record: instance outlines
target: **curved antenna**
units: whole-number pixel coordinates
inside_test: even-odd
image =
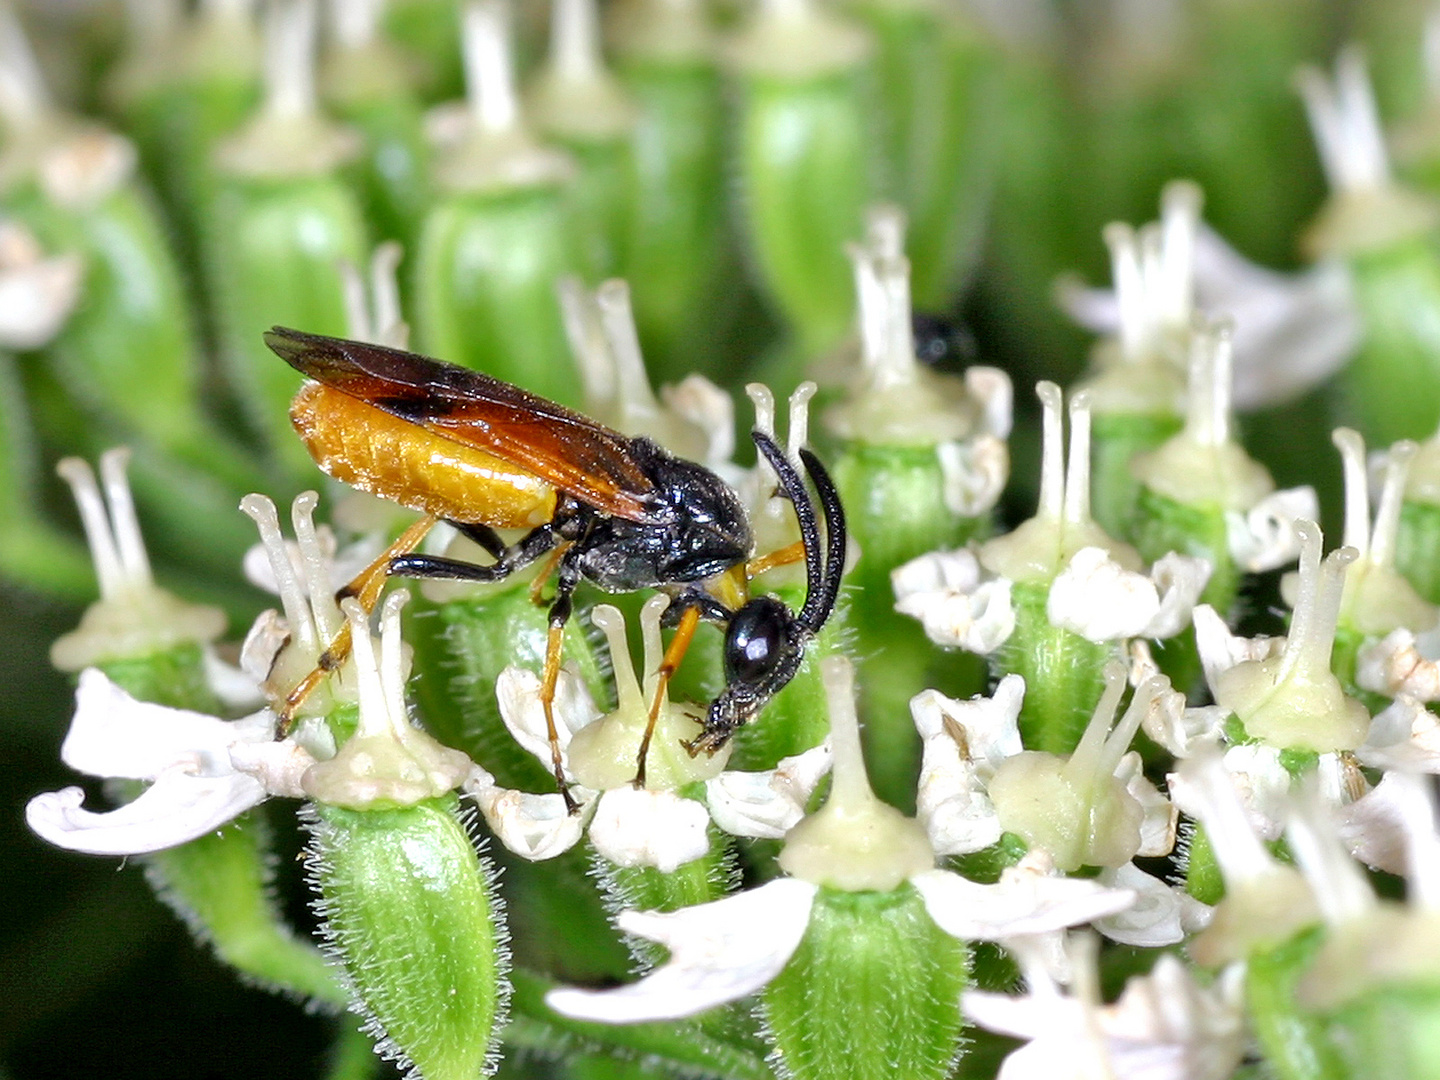
[[[751,434],[757,448],[775,471],[783,494],[792,504],[797,518],[806,555],[806,600],[799,619],[809,625],[808,618],[813,618],[812,606],[818,605],[825,586],[818,522],[814,506],[802,478],[781,449],[771,437],[758,430],[753,430]]]
[[[812,452],[803,448],[798,452],[816,488],[825,519],[827,539],[823,586],[818,595],[808,590],[805,604],[798,619],[816,633],[824,625],[837,603],[845,567],[847,551],[847,527],[844,509],[836,487],[826,468]]]

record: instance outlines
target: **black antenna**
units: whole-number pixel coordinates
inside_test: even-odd
[[[776,472],[783,494],[792,504],[797,518],[806,555],[806,600],[798,620],[812,626],[820,624],[808,621],[814,614],[811,609],[823,595],[825,587],[823,558],[816,512],[803,480],[788,458],[771,437],[758,430],[753,430],[752,439]]]
[[[817,592],[808,587],[805,604],[797,619],[814,631],[818,631],[828,619],[838,600],[847,556],[847,524],[841,499],[830,475],[818,458],[810,451],[802,448],[799,452],[818,494],[825,519],[827,539],[823,587]]]

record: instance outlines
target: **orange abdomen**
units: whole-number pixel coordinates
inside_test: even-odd
[[[553,519],[557,490],[538,476],[496,456],[444,438],[349,395],[316,382],[305,383],[291,405],[291,421],[320,469],[341,482],[415,510],[460,523],[482,523],[498,528],[531,528]]]

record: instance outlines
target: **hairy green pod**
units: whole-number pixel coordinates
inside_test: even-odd
[[[428,729],[445,744],[462,750],[492,773],[500,786],[530,791],[553,791],[554,779],[549,769],[518,745],[501,720],[495,694],[496,680],[511,663],[537,672],[543,669],[548,631],[548,608],[531,600],[529,574],[493,587],[479,586],[469,595],[417,604],[406,636],[414,649],[415,671],[425,676],[415,681],[415,692]],[[607,685],[608,665],[597,654],[584,630],[589,617],[582,609],[566,625],[563,642],[563,660],[577,668],[601,708],[608,704],[613,694]]]
[[[982,691],[985,678],[984,660],[959,650],[943,651],[929,642],[919,621],[897,613],[890,575],[895,568],[927,552],[963,546],[969,540],[982,538],[991,530],[989,517],[968,518],[950,510],[945,503],[943,474],[934,447],[872,446],[854,442],[834,461],[834,478],[846,509],[847,524],[861,555],[846,581],[859,588],[851,596],[848,623],[853,629],[859,677],[861,715],[871,783],[880,798],[907,812],[913,809],[921,746],[908,708],[909,699],[922,688],[934,688],[951,697],[963,698]]]
[[[1356,303],[1362,319],[1363,335],[1359,351],[1343,372],[1341,387],[1346,413],[1372,445],[1387,445],[1401,438],[1424,439],[1433,434],[1440,419],[1440,346],[1430,328],[1440,316],[1440,254],[1435,249],[1433,237],[1426,233],[1352,256],[1350,260]]]
[[[380,1055],[400,1061],[428,1080],[467,1080],[494,1071],[499,1030],[508,1001],[508,955],[489,863],[476,852],[454,796],[447,796],[393,809],[356,811],[316,804],[309,814],[309,869],[319,895],[324,937],[348,978],[354,1008],[366,1015]]]
[[[376,237],[397,240],[412,249],[430,200],[429,148],[423,136],[421,108],[401,59],[387,42],[377,39],[362,47],[343,49],[331,56],[323,73],[325,99],[337,117],[362,134],[363,148],[358,168],[358,186],[369,223]]]
[[[864,211],[876,192],[872,88],[866,57],[868,39],[854,28],[813,15],[804,17],[816,25],[809,43],[791,26],[793,37],[770,36],[764,14],[731,46],[730,55],[738,102],[736,154],[746,242],[764,291],[786,319],[806,359],[825,354],[852,331],[854,307],[853,275],[844,247],[864,235]]]
[[[881,133],[889,171],[887,190],[905,209],[910,228],[906,254],[911,264],[913,300],[919,310],[949,311],[959,288],[978,259],[998,146],[999,56],[997,45],[953,9],[883,0],[865,0],[853,8],[855,16],[869,28],[877,44],[875,65],[885,118]]]
[[[1094,643],[1072,631],[1052,624],[1047,612],[1050,582],[1015,583],[1011,592],[1016,625],[1011,635],[992,655],[992,674],[997,677],[1015,672],[1025,679],[1025,695],[1018,722],[1024,748],[1063,756],[1073,752],[1105,688],[1104,667],[1118,650],[1114,642]]]
[[[947,1077],[961,1054],[959,997],[968,983],[968,948],[935,925],[914,888],[906,883],[894,892],[844,892],[822,887],[817,894],[806,934],[787,966],[763,991],[764,1018],[786,1075],[802,1080],[882,1080],[899,1076],[918,1079]]]
[[[1141,493],[1141,484],[1131,469],[1131,462],[1140,454],[1157,449],[1182,428],[1184,418],[1173,413],[1114,413],[1097,409],[1092,413],[1090,502],[1092,517],[1110,536],[1138,543],[1133,531],[1136,527],[1137,502]]]
[[[1324,929],[1314,926],[1275,948],[1255,951],[1247,960],[1246,995],[1249,1017],[1263,1057],[1271,1072],[1282,1080],[1341,1080],[1356,1075],[1346,1068],[1329,1034],[1323,1018],[1302,1008],[1296,1001],[1296,985],[1324,939]]]
[[[635,319],[648,368],[656,382],[677,382],[695,370],[714,374],[718,368],[718,332],[724,324],[726,285],[738,285],[738,263],[727,229],[723,85],[709,49],[703,13],[682,9],[678,16],[701,23],[692,27],[698,40],[696,49],[635,46],[622,52],[619,70],[637,111],[633,136],[633,173],[622,275],[630,282]],[[673,10],[673,5],[659,4],[653,15]]]
[[[415,265],[415,335],[420,350],[514,383],[543,396],[574,406],[582,405],[581,384],[575,372],[555,290],[555,282],[576,270],[577,262],[560,184],[543,184],[490,192],[454,192],[434,203],[423,225]]]
[[[80,543],[52,528],[38,514],[36,475],[37,444],[13,356],[0,351],[0,577],[37,591],[59,594],[83,601],[93,596],[94,584],[90,561]]]
[[[343,261],[362,266],[368,253],[368,235],[359,202],[352,190],[333,175],[256,176],[230,172],[212,206],[215,226],[210,265],[215,316],[220,330],[222,361],[253,428],[261,435],[268,451],[295,477],[313,476],[314,465],[289,426],[289,403],[302,382],[301,375],[276,358],[264,343],[263,332],[276,325],[299,327],[314,333],[345,336],[347,323],[341,279],[336,267]]]
[[[1406,499],[1402,506],[1396,541],[1395,566],[1424,599],[1432,603],[1440,603],[1440,505],[1416,499]]]

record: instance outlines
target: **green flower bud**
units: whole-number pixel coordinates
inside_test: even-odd
[[[618,70],[634,106],[632,185],[622,274],[633,288],[637,328],[653,374],[660,381],[676,382],[695,370],[715,375],[721,370],[720,336],[735,304],[724,293],[738,286],[739,265],[727,228],[727,206],[723,84],[714,56],[714,42],[708,9],[701,3],[646,0],[614,15]]]
[[[996,43],[961,10],[883,0],[866,0],[853,6],[853,15],[870,29],[876,43],[875,65],[880,94],[888,121],[882,133],[889,172],[889,192],[904,208],[913,228],[908,248],[916,306],[927,311],[949,311],[958,289],[978,260],[1000,134],[997,116],[1000,71]]]
[[[453,795],[388,809],[350,810],[316,803],[310,817],[309,867],[322,904],[322,931],[334,956],[343,966],[353,997],[351,1005],[368,1017],[378,1051],[431,1080],[469,1080],[494,1070],[496,1045],[508,995],[508,959],[489,862],[478,855]]]
[[[254,118],[216,148],[217,185],[207,255],[223,363],[253,427],[263,435],[268,451],[297,476],[311,475],[314,465],[289,426],[289,403],[302,381],[298,373],[277,362],[263,342],[263,331],[278,324],[341,337],[347,328],[342,283],[336,267],[343,260],[359,266],[370,248],[358,198],[337,172],[358,153],[358,138],[352,130],[335,126],[316,110],[314,81],[314,0],[295,0],[270,8],[266,29],[266,100]]]
[[[585,275],[595,281],[615,275],[629,264],[625,247],[630,234],[630,210],[634,192],[633,134],[636,112],[622,85],[605,67],[601,54],[599,21],[595,0],[560,0],[552,6],[550,53],[526,92],[526,110],[538,132],[567,149],[577,165],[577,173],[566,192],[573,239],[577,245]]]
[[[849,333],[855,304],[843,246],[862,232],[863,209],[871,201],[873,165],[867,78],[868,36],[806,0],[763,4],[727,45],[726,56],[739,92],[738,162],[747,241],[766,292],[788,321],[804,359],[825,354]]]
[[[921,625],[895,611],[891,575],[898,566],[930,550],[956,547],[990,532],[990,512],[1007,479],[1011,392],[1008,377],[996,369],[971,368],[964,378],[928,371],[916,360],[911,330],[908,265],[900,249],[904,225],[897,209],[880,206],[871,210],[870,244],[852,247],[860,309],[861,361],[845,401],[827,410],[823,422],[844,448],[834,462],[835,481],[847,508],[847,525],[860,553],[851,581],[860,586],[847,617],[855,633],[872,778],[885,800],[904,808],[913,797],[920,747],[906,707],[917,686],[935,687],[949,696],[966,697],[982,689],[982,665],[967,653],[939,653],[926,642]]]
[[[1301,87],[1333,193],[1304,241],[1312,255],[1344,257],[1352,272],[1355,305],[1361,316],[1363,332],[1360,350],[1346,370],[1342,387],[1347,412],[1369,438],[1386,444],[1401,438],[1421,438],[1433,431],[1440,416],[1440,355],[1425,328],[1440,312],[1440,261],[1432,237],[1440,213],[1429,199],[1392,182],[1370,85],[1361,54],[1352,48],[1338,59],[1333,87],[1316,69],[1302,71]]]
[[[1433,436],[1420,445],[1411,463],[1405,487],[1395,539],[1395,566],[1423,598],[1432,603],[1440,603],[1440,436]]]
[[[364,144],[360,172],[360,189],[369,222],[378,236],[412,244],[418,234],[429,200],[429,148],[423,135],[421,107],[403,56],[377,25],[383,5],[363,3],[337,3],[332,5],[335,15],[336,44],[325,57],[320,80],[324,99],[339,118],[361,132]]]
[[[444,139],[435,156],[435,181],[439,195],[423,224],[415,264],[415,334],[420,350],[477,369],[563,403],[581,404],[555,292],[557,280],[576,271],[577,259],[566,216],[565,187],[575,168],[565,154],[537,145],[521,118],[511,67],[507,9],[499,0],[476,0],[465,7],[464,38],[468,73],[468,101],[435,121]]]

